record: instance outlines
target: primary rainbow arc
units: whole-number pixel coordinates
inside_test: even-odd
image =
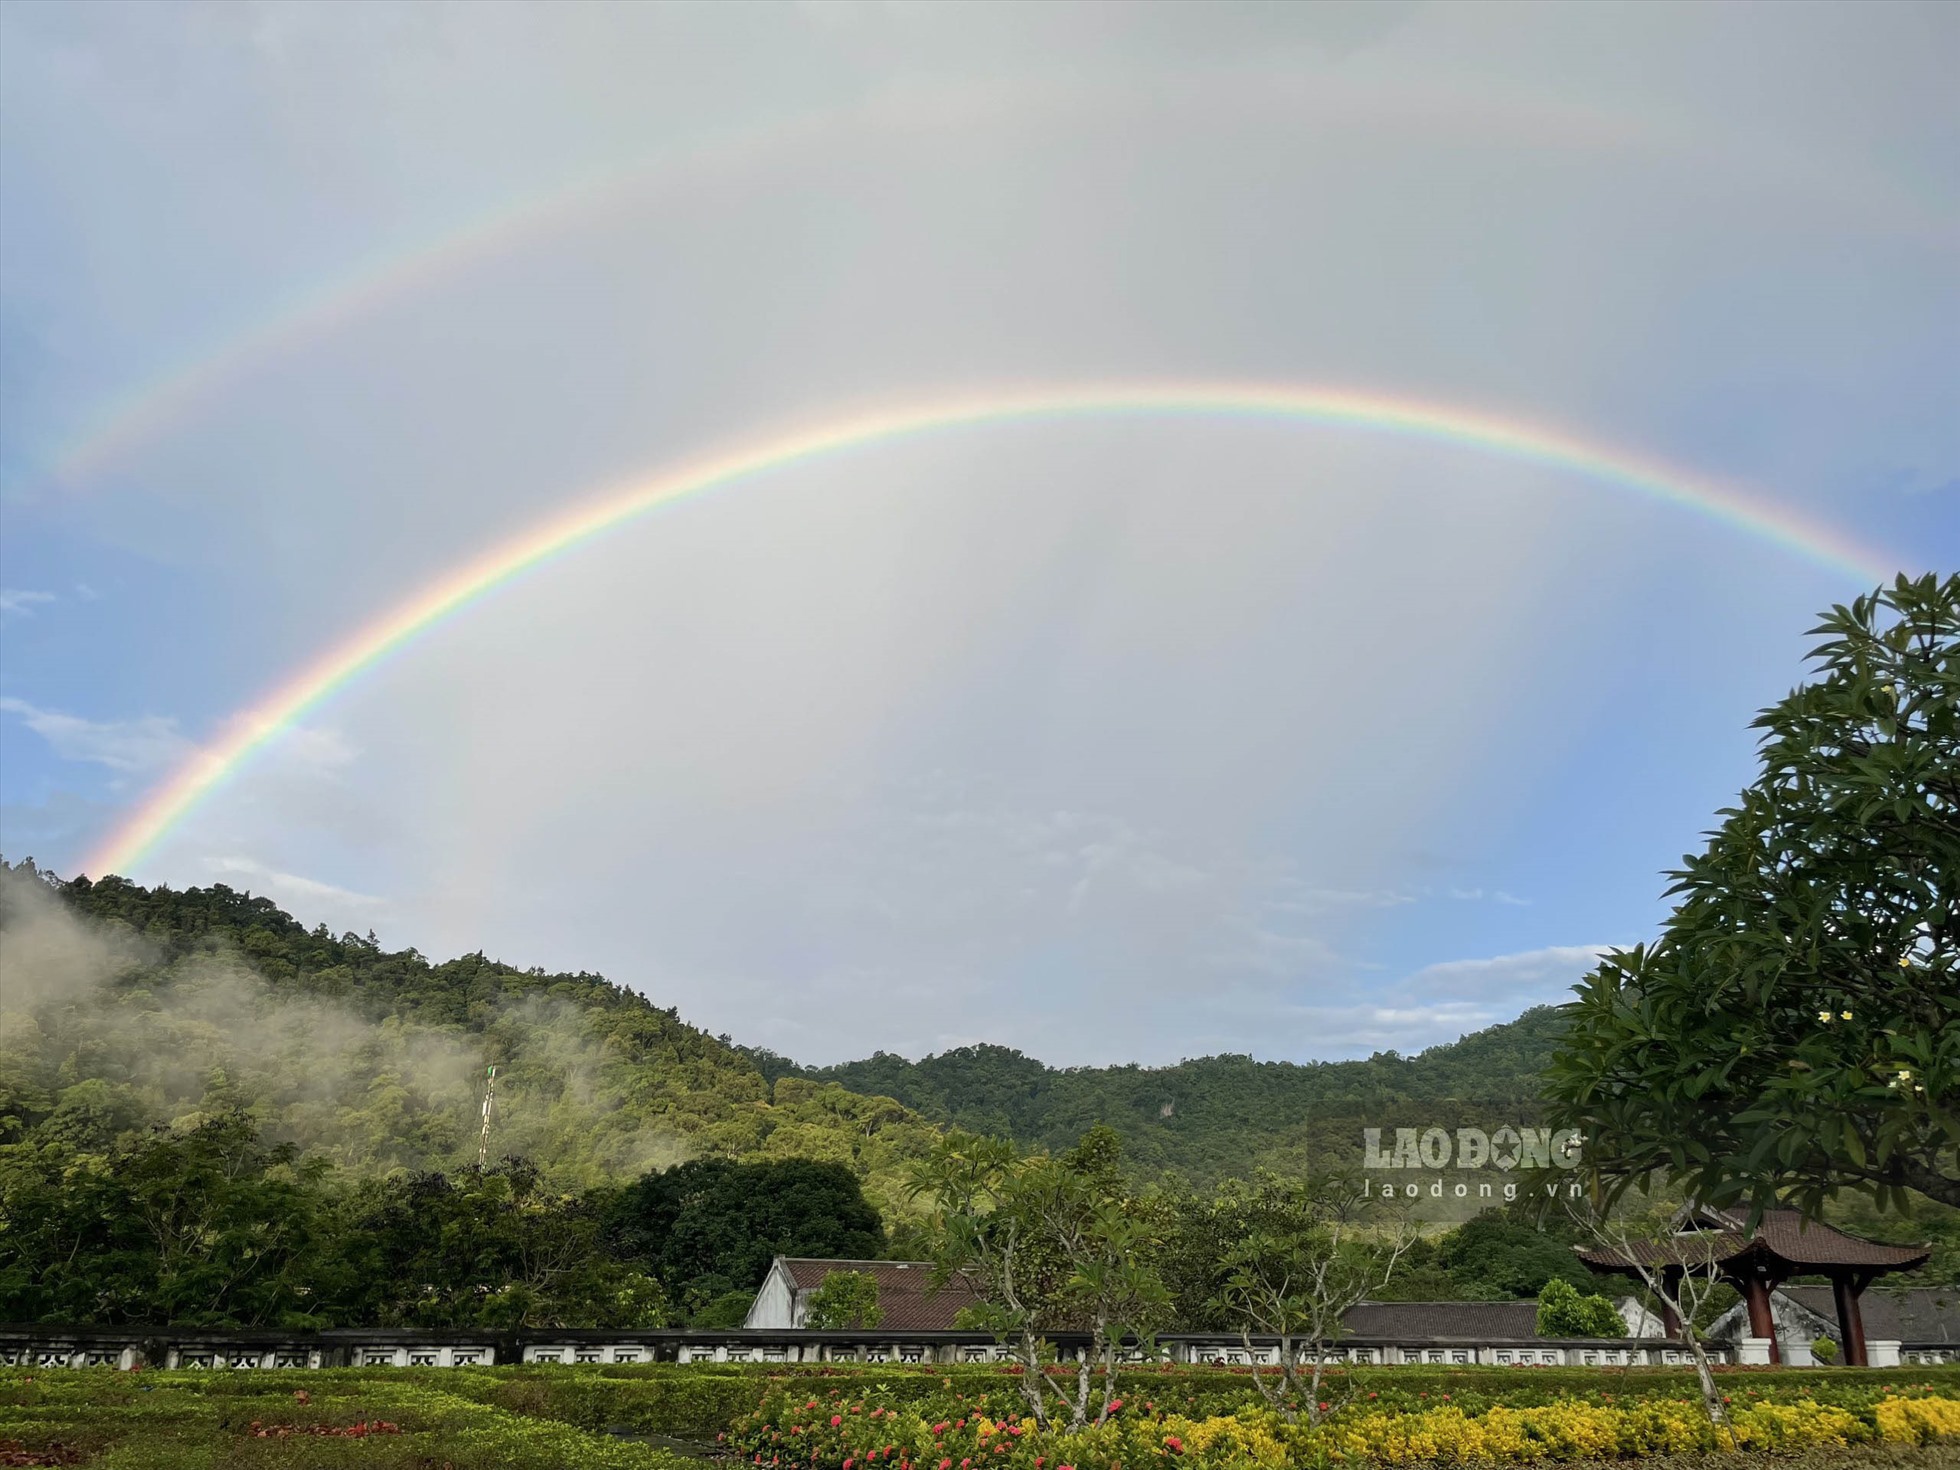
[[[431,629],[528,571],[660,506],[824,456],[959,427],[1059,419],[1155,415],[1289,420],[1425,439],[1558,468],[1592,481],[1682,506],[1866,585],[1890,577],[1889,559],[1832,527],[1762,498],[1650,459],[1559,431],[1452,406],[1345,390],[1253,383],[1061,385],[971,394],[869,412],[773,436],[697,459],[586,501],[454,568],[292,674],[227,723],[220,735],[179,767],[84,861],[84,872],[131,872],[198,805],[258,751],[360,676]]]

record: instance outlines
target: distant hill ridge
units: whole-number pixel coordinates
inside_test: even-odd
[[[890,1097],[936,1123],[1011,1137],[1026,1147],[1065,1148],[1095,1121],[1107,1122],[1122,1134],[1132,1164],[1207,1180],[1264,1165],[1288,1170],[1350,1151],[1362,1123],[1448,1122],[1466,1108],[1481,1116],[1534,1113],[1540,1074],[1561,1032],[1561,1011],[1545,1005],[1504,1023],[1407,1057],[1384,1051],[1364,1060],[1332,1062],[1260,1062],[1244,1055],[1219,1055],[1165,1066],[1051,1067],[1014,1049],[996,1045],[967,1046],[914,1061],[889,1053],[828,1067],[801,1067],[771,1051],[744,1049],[766,1077],[796,1077]]]
[[[1136,1167],[1205,1181],[1262,1166],[1299,1170],[1356,1137],[1356,1122],[1443,1118],[1459,1108],[1529,1110],[1560,1019],[1551,1007],[1408,1058],[1385,1052],[1361,1061],[1295,1064],[1221,1055],[1162,1067],[1053,1068],[1006,1046],[971,1046],[913,1062],[891,1054],[815,1069],[707,1034],[640,994],[597,975],[523,970],[473,954],[439,963],[359,937],[305,926],[270,900],[227,888],[147,888],[122,880],[58,882],[30,867],[0,865],[0,926],[8,934],[10,981],[0,999],[0,1143],[51,1137],[93,1145],[156,1121],[182,1121],[222,1105],[249,1105],[271,1127],[354,1168],[451,1167],[474,1160],[483,1065],[498,1064],[501,1112],[493,1126],[493,1154],[525,1153],[570,1187],[694,1155],[827,1159],[851,1165],[882,1205],[900,1201],[905,1170],[943,1124],[1005,1135],[1028,1147],[1066,1147],[1098,1120],[1117,1128]],[[58,986],[36,988],[35,970],[66,967]]]

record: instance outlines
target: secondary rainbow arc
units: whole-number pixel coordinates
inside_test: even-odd
[[[1561,469],[1589,481],[1685,507],[1860,583],[1883,581],[1893,572],[1888,558],[1836,528],[1761,497],[1649,458],[1554,429],[1453,406],[1342,389],[1253,383],[1071,385],[966,394],[868,412],[781,433],[699,458],[581,502],[445,573],[278,683],[170,775],[83,862],[86,873],[131,872],[190,813],[260,750],[359,676],[524,573],[658,507],[825,456],[960,427],[1049,420],[1152,415],[1286,420],[1424,439]]]

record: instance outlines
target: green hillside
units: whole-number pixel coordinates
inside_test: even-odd
[[[121,880],[58,882],[28,866],[0,866],[0,932],[5,974],[0,983],[0,1143],[37,1142],[99,1152],[158,1121],[188,1126],[243,1104],[271,1139],[291,1141],[357,1172],[453,1167],[476,1162],[485,1066],[499,1066],[490,1156],[528,1156],[558,1188],[582,1187],[702,1155],[755,1161],[801,1158],[847,1163],[883,1206],[899,1203],[904,1165],[926,1147],[935,1129],[895,1102],[796,1077],[767,1081],[744,1055],[634,992],[595,975],[522,970],[473,954],[440,963],[354,935],[307,928],[270,901],[226,888],[148,889]]]
[[[1099,1120],[1121,1133],[1133,1168],[1208,1181],[1263,1165],[1291,1170],[1355,1152],[1360,1127],[1528,1116],[1558,1016],[1549,1008],[1409,1058],[1385,1052],[1363,1061],[1293,1064],[1222,1055],[1167,1067],[1053,1068],[1004,1046],[974,1046],[913,1062],[888,1054],[829,1068],[807,1068],[709,1036],[637,993],[597,975],[522,970],[473,954],[438,963],[365,937],[306,927],[269,900],[226,888],[149,889],[121,880],[59,882],[29,866],[0,867],[0,925],[6,930],[6,984],[0,988],[0,1142],[51,1141],[89,1151],[157,1121],[186,1125],[242,1103],[267,1131],[359,1172],[454,1167],[475,1161],[484,1066],[499,1067],[491,1156],[528,1156],[562,1187],[581,1187],[701,1155],[749,1160],[808,1158],[848,1164],[883,1208],[899,1205],[905,1168],[942,1124],[1011,1136],[1026,1147],[1066,1148]]]
[[[1053,1068],[1008,1047],[969,1046],[913,1062],[890,1053],[826,1068],[801,1068],[771,1052],[749,1052],[765,1076],[794,1077],[892,1097],[934,1122],[1010,1136],[1026,1147],[1066,1148],[1099,1120],[1120,1132],[1132,1165],[1208,1181],[1263,1165],[1284,1169],[1355,1153],[1361,1127],[1524,1118],[1536,1114],[1537,1078],[1559,1033],[1559,1011],[1542,1006],[1508,1022],[1406,1058],[1390,1051],[1357,1061],[1295,1064],[1225,1054],[1161,1067]]]

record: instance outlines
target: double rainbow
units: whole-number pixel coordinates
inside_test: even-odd
[[[523,575],[659,507],[818,459],[957,428],[1057,420],[1152,416],[1280,420],[1427,440],[1557,469],[1589,482],[1675,504],[1867,586],[1891,576],[1891,559],[1792,509],[1666,464],[1549,428],[1445,405],[1344,390],[1257,383],[1162,383],[1027,388],[934,400],[867,413],[775,435],[690,461],[584,501],[447,572],[293,673],[229,721],[217,737],[169,776],[84,861],[84,870],[98,875],[135,870],[182,819],[242,768],[249,758],[360,677],[444,621],[460,614]]]

